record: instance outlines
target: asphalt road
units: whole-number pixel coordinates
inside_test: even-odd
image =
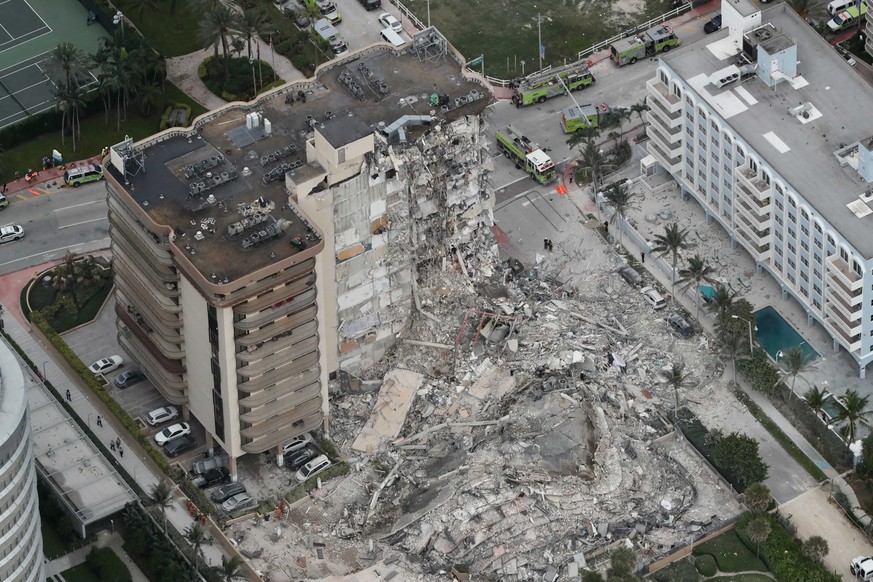
[[[82,252],[109,247],[109,240],[105,183],[99,182],[74,188],[61,188],[44,185],[8,195],[11,205],[0,213],[0,225],[19,224],[25,228],[25,237],[20,240],[0,245],[0,275],[17,271],[63,257],[67,251]]]

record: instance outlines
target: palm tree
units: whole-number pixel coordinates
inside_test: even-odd
[[[144,10],[150,13],[154,13],[159,12],[159,4],[160,4],[158,0],[132,0],[136,6],[137,14],[137,18],[141,18]]]
[[[64,139],[68,123],[73,141],[72,147],[74,152],[76,149],[76,138],[81,136],[79,117],[79,110],[85,106],[84,94],[80,86],[76,83],[69,85],[56,85],[54,95],[57,100],[56,106],[58,110],[62,112],[62,146],[64,143]]]
[[[84,70],[84,64],[87,57],[84,52],[77,48],[70,42],[62,42],[57,45],[49,52],[48,63],[48,70],[58,75],[62,78],[56,80],[56,84],[62,84],[70,88],[74,83],[78,86],[78,73]]]
[[[195,521],[192,525],[185,530],[185,536],[187,540],[193,547],[193,554],[192,561],[195,574],[198,572],[198,561],[200,557],[200,550],[203,544],[208,544],[212,541],[208,536],[205,529],[201,526],[199,522]]]
[[[733,383],[737,384],[737,361],[751,360],[746,334],[739,333],[731,333],[729,334],[723,334],[719,341],[719,352],[721,356],[730,360],[733,368]]]
[[[820,536],[814,535],[802,543],[802,551],[803,555],[817,563],[821,563],[823,557],[829,553],[829,545],[826,539]]]
[[[702,282],[714,282],[711,276],[713,270],[698,254],[688,260],[688,267],[679,271],[680,278],[679,283],[683,284],[680,290],[684,291],[693,285],[697,290]],[[699,322],[700,300],[700,294],[698,290],[696,294],[696,317]]]
[[[674,416],[678,413],[679,399],[678,388],[687,386],[691,377],[691,373],[685,371],[685,362],[673,363],[669,369],[661,370],[660,374],[666,383],[670,385],[674,391],[675,401]]]
[[[826,389],[813,386],[804,396],[805,401],[816,414],[821,417],[825,401],[828,395],[828,393]]]
[[[152,108],[153,107],[159,107],[163,100],[163,93],[157,85],[153,83],[147,83],[139,88],[138,93],[138,98],[140,109],[143,115],[148,115]]]
[[[229,48],[228,38],[232,36],[237,24],[237,14],[223,4],[218,4],[207,13],[199,23],[198,30],[198,37],[202,42],[204,48],[209,48],[210,46],[214,48],[214,58],[218,58],[218,49],[221,45],[222,52],[222,56],[226,58]]]
[[[599,192],[604,172],[611,170],[613,165],[607,162],[600,148],[595,142],[593,138],[588,138],[582,151],[582,155],[576,167],[576,180],[579,184],[579,178],[581,173],[590,177],[595,199],[595,206],[597,210],[598,222],[600,221],[600,217],[599,204],[597,204],[597,193]]]
[[[815,366],[810,363],[811,359],[806,357],[800,347],[794,347],[783,350],[783,356],[780,362],[780,382],[784,382],[787,378],[791,378],[789,401],[794,393],[796,378],[800,375],[813,369]]]
[[[772,529],[770,521],[765,516],[760,516],[750,521],[746,527],[746,533],[751,541],[756,544],[756,553],[757,557],[760,557],[760,544],[766,541],[769,537]]]
[[[786,3],[802,18],[807,21],[810,19],[824,20],[826,13],[826,3],[820,0],[788,0]]]
[[[674,222],[665,228],[663,234],[654,235],[653,243],[654,241],[653,251],[660,254],[665,254],[669,253],[672,257],[672,272],[671,279],[672,285],[671,292],[675,295],[676,269],[679,251],[686,249],[690,246],[688,240],[688,229],[680,229],[678,222]]]
[[[253,57],[252,48],[252,39],[256,36],[261,36],[271,33],[270,22],[265,12],[261,9],[250,8],[243,11],[241,16],[237,20],[234,31],[238,33],[247,42],[248,58],[251,61]]]
[[[236,554],[229,559],[226,556],[222,555],[222,562],[221,567],[217,568],[217,572],[224,582],[231,582],[235,578],[242,577],[241,572],[242,561]]]
[[[727,287],[721,284],[716,284],[714,294],[710,301],[711,309],[715,311],[716,315],[716,322],[721,323],[727,316],[727,314],[733,306],[736,294],[731,292]]]
[[[848,390],[841,400],[844,408],[836,418],[837,421],[844,421],[848,424],[842,430],[845,441],[851,443],[856,440],[857,432],[857,423],[863,420],[873,412],[870,410],[866,410],[870,396],[861,396],[854,390]]]
[[[172,490],[168,484],[162,480],[152,485],[148,498],[151,502],[159,508],[162,514],[164,532],[166,535],[167,529],[166,510],[172,505],[173,499]]]
[[[762,513],[769,507],[771,500],[771,493],[768,487],[759,481],[748,486],[744,492],[745,503],[751,510],[757,513]]]
[[[627,187],[617,182],[612,184],[611,188],[605,193],[605,200],[613,207],[614,212],[610,220],[613,223],[619,223],[619,239],[621,244],[623,241],[621,222],[625,220],[627,213],[634,204],[634,191]]]
[[[630,108],[631,113],[637,114],[643,126],[643,131],[645,134],[646,126],[646,121],[644,115],[644,113],[650,109],[645,99],[642,99],[639,103],[633,104]]]

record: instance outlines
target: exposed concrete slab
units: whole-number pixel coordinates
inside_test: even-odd
[[[368,421],[362,429],[353,445],[353,449],[368,453],[378,449],[380,445],[398,436],[417,392],[423,381],[423,375],[409,370],[393,369],[386,374],[375,405]]]

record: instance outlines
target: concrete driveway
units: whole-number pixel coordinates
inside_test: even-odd
[[[873,555],[873,546],[863,533],[848,521],[843,513],[830,498],[825,485],[811,490],[783,505],[780,509],[791,521],[797,529],[797,536],[804,540],[814,535],[819,535],[828,541],[830,550],[824,561],[825,566],[842,576],[843,580],[847,582],[857,580],[849,573],[849,565],[852,558],[861,555]]]

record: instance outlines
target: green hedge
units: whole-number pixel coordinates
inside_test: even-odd
[[[95,575],[101,580],[110,580],[114,582],[131,582],[132,578],[129,569],[111,548],[105,547],[98,548],[93,546],[86,558],[86,563]]]
[[[822,421],[804,400],[795,396],[789,398],[790,392],[787,387],[782,387],[783,398],[775,397],[770,399],[774,406],[792,421],[792,425],[816,448],[829,463],[841,472],[851,470],[853,463],[853,455],[844,441]]]
[[[186,118],[190,123],[192,120],[192,109],[189,104],[181,103],[173,103],[166,108],[161,118],[159,127],[161,131],[171,127],[169,120],[171,114],[174,109],[184,109],[186,112]]]
[[[828,571],[821,565],[805,557],[802,552],[802,546],[800,542],[789,534],[771,514],[754,514],[749,511],[740,516],[736,529],[739,536],[745,545],[754,551],[756,544],[751,541],[746,533],[746,528],[752,519],[760,518],[769,521],[771,528],[771,532],[767,540],[760,544],[760,555],[778,582],[796,582],[801,580],[805,582],[839,582],[843,579],[838,575]]]
[[[289,503],[293,503],[305,497],[311,491],[317,487],[318,479],[324,482],[339,476],[347,475],[350,470],[350,464],[342,462],[331,467],[325,471],[311,478],[305,482],[293,488],[286,494],[285,498]]]
[[[754,389],[767,394],[773,393],[780,378],[779,372],[772,364],[766,352],[762,349],[756,348],[753,352],[751,359],[737,361],[737,367],[744,378]]]

